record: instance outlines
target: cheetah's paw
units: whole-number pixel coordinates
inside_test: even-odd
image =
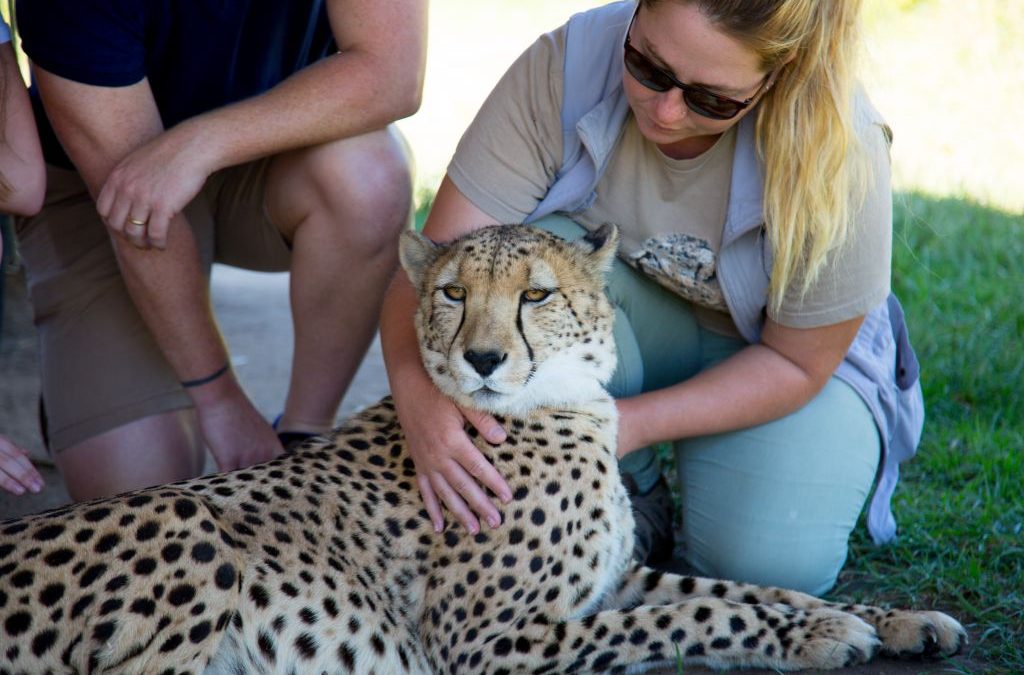
[[[897,610],[889,613],[878,622],[877,629],[886,653],[901,657],[946,657],[959,653],[967,643],[968,639],[966,631],[958,621],[943,613],[935,611],[903,611]]]
[[[807,619],[802,631],[792,633],[793,642],[789,650],[790,661],[786,666],[801,668],[830,669],[848,667],[870,661],[880,649],[881,643],[873,627],[854,615],[830,609],[818,609],[807,612]]]

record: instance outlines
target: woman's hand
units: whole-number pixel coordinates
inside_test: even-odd
[[[35,493],[40,492],[43,487],[43,479],[28,457],[27,452],[0,434],[0,487],[16,495],[23,495],[26,490]]]
[[[506,503],[512,499],[511,490],[501,475],[475,446],[464,429],[467,421],[490,443],[500,443],[506,439],[505,431],[492,416],[473,410],[461,408],[437,389],[423,368],[412,318],[420,300],[405,274],[399,273],[395,278],[386,298],[381,318],[381,335],[388,375],[400,422],[405,434],[408,451],[417,468],[417,481],[426,508],[437,533],[445,528],[441,502],[473,535],[480,531],[478,516],[492,527],[500,526],[501,515],[484,488]],[[477,228],[497,222],[462,195],[446,175],[440,185],[423,232],[435,241],[450,241]]]
[[[486,492],[485,488],[506,503],[511,500],[511,490],[495,468],[474,445],[463,427],[466,421],[473,425],[489,443],[499,443],[505,440],[506,433],[492,416],[473,410],[460,408],[435,388],[423,373],[423,381],[406,383],[401,392],[395,392],[396,406],[401,424],[405,434],[408,451],[417,468],[417,481],[426,509],[437,532],[443,531],[444,525],[441,501],[473,535],[480,531],[478,517],[494,528],[501,524],[500,513]]]

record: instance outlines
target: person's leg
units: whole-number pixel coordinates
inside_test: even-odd
[[[266,213],[292,247],[291,294],[295,341],[291,381],[283,416],[277,428],[287,431],[322,432],[332,428],[338,407],[376,331],[384,292],[397,265],[397,238],[410,223],[412,188],[409,157],[396,129],[390,128],[367,135],[283,154],[271,161],[266,178]]]
[[[52,168],[48,171],[47,202],[39,216],[19,220],[16,225],[40,342],[43,397],[50,448],[73,499],[84,500],[198,475],[203,467],[203,446],[195,431],[189,401],[140,318],[122,282],[119,269],[105,229],[97,216],[94,204],[76,173]]]
[[[833,586],[846,557],[848,539],[873,484],[881,446],[871,412],[851,388],[834,376],[822,391],[803,408],[784,418],[745,430],[682,441],[676,444],[677,470],[682,500],[685,561],[699,574],[767,585],[781,586],[820,595]]]
[[[108,496],[140,488],[182,480],[199,475],[204,467],[205,449],[198,435],[194,413],[190,408],[147,416],[84,440],[56,453],[55,461],[65,479],[69,494],[77,502]]]

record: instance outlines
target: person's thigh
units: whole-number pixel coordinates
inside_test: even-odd
[[[682,501],[684,553],[688,563],[702,575],[797,589],[819,595],[833,586],[847,555],[848,539],[873,484],[880,456],[880,441],[870,411],[852,388],[834,376],[820,393],[802,409],[779,420],[744,430],[682,441],[676,444],[677,470]]]
[[[144,417],[192,406],[136,309],[124,285],[109,236],[82,181],[75,172],[49,168],[47,201],[39,215],[17,220],[17,231],[40,341],[43,396],[50,448],[55,452]]]
[[[211,250],[214,262],[257,271],[287,271],[291,263],[291,244],[271,221],[267,208],[267,175],[275,158],[267,157],[218,171],[210,177],[203,191],[208,195],[215,225]]]

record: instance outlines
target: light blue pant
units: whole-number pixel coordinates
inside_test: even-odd
[[[800,410],[776,421],[733,432],[673,442],[682,507],[684,557],[698,574],[768,585],[782,586],[820,595],[832,587],[846,558],[848,538],[872,488],[880,456],[879,434],[869,410],[852,388],[834,376],[820,393]],[[608,390],[618,398],[663,388],[687,379],[743,348],[746,343],[699,327],[691,305],[617,259],[609,279],[608,295],[616,307],[615,334],[619,363]],[[622,458],[619,469],[634,476],[641,492],[651,488],[662,471],[653,448],[644,448]],[[551,216],[536,224],[570,240],[579,236],[583,229],[567,217]]]

